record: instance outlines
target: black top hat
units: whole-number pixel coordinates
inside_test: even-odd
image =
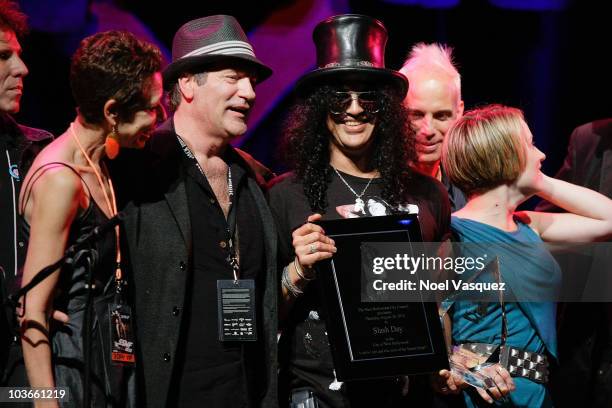
[[[298,80],[296,87],[299,93],[305,93],[314,85],[343,81],[363,81],[389,84],[396,89],[402,98],[406,95],[408,84],[406,77],[397,71],[385,68],[384,59],[385,48],[388,36],[386,28],[380,21],[365,15],[347,14],[331,17],[319,23],[313,31],[313,39],[317,52],[317,69],[308,73]]]
[[[256,73],[258,82],[265,80],[272,74],[272,70],[257,59],[248,38],[235,18],[227,15],[215,15],[192,20],[183,25],[174,36],[172,48],[172,61],[163,72],[164,87],[168,90],[182,73],[199,70],[222,62],[245,64]]]

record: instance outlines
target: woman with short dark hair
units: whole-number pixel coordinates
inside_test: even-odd
[[[61,258],[65,250],[83,236],[110,219],[117,211],[113,187],[104,161],[117,155],[119,147],[143,147],[161,116],[162,81],[160,72],[162,60],[160,52],[155,46],[139,40],[128,32],[110,31],[86,37],[73,57],[71,68],[71,85],[77,105],[77,116],[66,132],[41,151],[24,180],[20,198],[20,211],[23,218],[23,226],[29,234],[29,244],[23,274],[23,285],[29,283],[38,271]],[[82,337],[85,331],[85,306],[88,294],[87,267],[88,260],[77,255],[71,264],[54,272],[22,298],[22,346],[29,383],[33,387],[68,387],[71,401],[80,406],[84,393],[82,381],[85,374]],[[94,307],[91,336],[91,406],[101,407],[133,405],[134,392],[128,390],[128,371],[121,364],[132,360],[126,340],[126,318],[115,318],[126,310],[115,307],[121,303],[125,279],[120,269],[119,228],[90,245],[93,253],[91,266],[95,286],[92,290]],[[69,322],[54,327],[49,321],[51,310],[62,310],[69,316]],[[133,386],[133,377],[129,382]]]

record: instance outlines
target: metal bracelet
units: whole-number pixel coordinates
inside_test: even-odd
[[[310,276],[312,277],[308,277],[304,274],[299,262],[296,257],[293,262],[293,263],[296,273],[300,279],[307,281],[315,280],[316,276],[314,275]]]
[[[281,280],[281,285],[285,288],[286,288],[290,295],[294,297],[297,297],[303,294],[303,291],[294,284],[292,282],[289,275],[289,266],[285,266],[282,273]]]

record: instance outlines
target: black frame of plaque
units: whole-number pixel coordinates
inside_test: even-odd
[[[341,381],[389,377],[437,372],[442,369],[449,369],[448,356],[436,303],[428,302],[361,302],[361,256],[359,256],[359,274],[352,276],[350,283],[350,294],[346,297],[346,291],[340,288],[339,281],[345,281],[347,273],[338,262],[338,255],[344,251],[360,255],[360,246],[362,242],[423,242],[417,214],[399,214],[385,216],[316,221],[323,227],[327,236],[333,238],[338,249],[337,255],[317,264],[317,284],[323,307],[323,313],[337,378]],[[384,306],[408,307],[419,312],[412,317],[423,325],[413,332],[425,331],[430,348],[418,353],[385,357],[355,358],[352,345],[357,340],[346,323],[349,310],[346,299],[358,297],[358,303],[369,307]],[[351,257],[354,263],[356,255]]]

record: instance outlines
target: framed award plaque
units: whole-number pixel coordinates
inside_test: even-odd
[[[437,372],[441,369],[449,368],[446,348],[436,302],[414,301],[373,301],[364,297],[362,273],[362,250],[365,243],[401,243],[407,254],[414,249],[410,243],[421,243],[421,235],[418,217],[413,214],[321,221],[317,222],[335,242],[338,252],[330,259],[319,263],[317,280],[323,305],[324,317],[337,377],[340,381]]]

